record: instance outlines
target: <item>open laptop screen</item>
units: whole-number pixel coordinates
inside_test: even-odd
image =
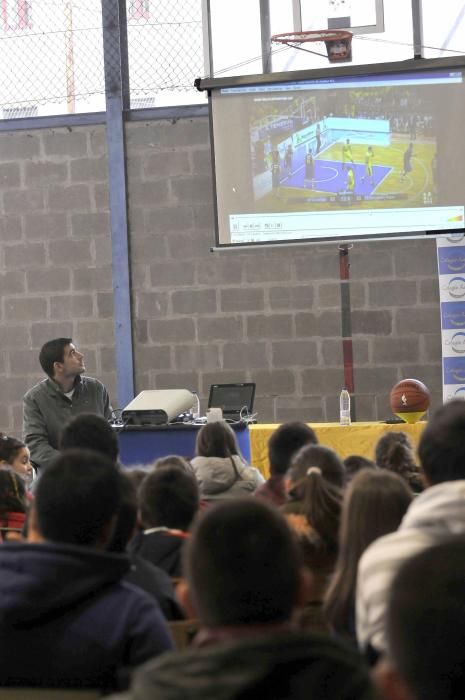
[[[248,413],[252,413],[255,393],[255,383],[233,383],[229,384],[211,384],[208,404],[208,408],[216,407],[221,408],[224,416],[235,415],[239,416],[241,410],[246,408]]]

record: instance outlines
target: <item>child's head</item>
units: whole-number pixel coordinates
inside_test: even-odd
[[[145,529],[156,527],[166,527],[172,529],[187,530],[191,524],[199,507],[199,493],[195,476],[179,466],[164,466],[149,472],[139,488],[139,506],[141,526]]]
[[[336,552],[338,547],[338,536],[340,516],[342,504],[342,490],[345,479],[345,473],[344,464],[335,452],[329,448],[318,445],[306,445],[293,458],[291,467],[288,473],[289,479],[290,495],[296,500],[301,501],[303,513],[309,524],[324,543],[328,550]]]
[[[10,467],[27,481],[31,478],[33,470],[30,460],[30,455],[29,450],[25,443],[11,436],[0,433],[0,467]]]
[[[224,458],[235,455],[240,455],[240,452],[235,434],[231,427],[224,421],[217,421],[205,424],[197,433],[196,448],[196,456]]]

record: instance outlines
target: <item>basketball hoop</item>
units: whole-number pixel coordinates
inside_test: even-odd
[[[327,57],[330,63],[348,62],[352,60],[351,42],[353,34],[346,30],[320,30],[316,31],[312,31],[292,32],[277,34],[270,37],[272,42],[286,45],[292,48],[298,49],[321,56],[326,55],[303,47],[302,44],[306,43],[323,42],[326,44]]]

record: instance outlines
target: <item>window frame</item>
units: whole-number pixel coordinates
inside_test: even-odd
[[[128,21],[146,20],[150,19],[150,0],[130,0],[128,10]]]
[[[20,31],[31,29],[33,25],[31,14],[32,7],[30,0],[16,0],[15,6],[12,0],[1,0],[1,13],[3,28],[4,32]],[[15,11],[15,17],[13,18],[11,16]]]

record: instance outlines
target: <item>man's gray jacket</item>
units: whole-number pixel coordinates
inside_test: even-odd
[[[82,413],[93,413],[111,419],[111,409],[108,392],[103,384],[96,379],[79,375],[75,382],[73,395],[71,399],[65,395],[58,384],[49,378],[43,380],[28,391],[25,395],[23,401],[23,438],[30,450],[32,460],[42,468],[46,468],[57,455],[59,446],[60,436],[64,426],[76,415]]]

